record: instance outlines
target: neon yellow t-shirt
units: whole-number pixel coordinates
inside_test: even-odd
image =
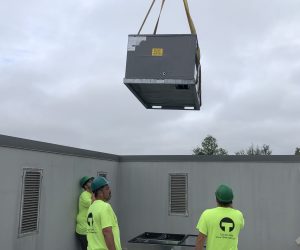
[[[218,208],[208,209],[203,212],[196,227],[201,233],[207,236],[206,247],[207,250],[238,250],[238,236],[240,231],[244,226],[244,221],[243,214],[238,210],[232,208],[216,207]]]
[[[110,204],[105,202],[101,200],[97,200],[93,202],[88,211],[87,220],[88,225],[87,234],[88,246],[88,250],[108,250],[102,231],[103,228],[112,227],[112,231],[114,239],[116,250],[122,250],[120,240],[120,233],[117,218]]]
[[[89,206],[90,207],[92,200],[91,193],[90,193],[87,191],[83,191],[80,196],[79,199],[79,208],[76,220],[76,231],[77,233],[82,235],[86,235],[87,223],[86,219],[88,210]]]

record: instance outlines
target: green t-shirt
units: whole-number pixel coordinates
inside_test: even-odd
[[[77,233],[82,235],[86,235],[87,222],[86,219],[89,206],[90,207],[92,199],[91,196],[93,195],[87,191],[83,191],[80,196],[79,199],[79,208],[76,220],[76,231]]]
[[[216,207],[218,208],[208,209],[203,212],[196,227],[201,233],[207,236],[206,247],[207,250],[238,250],[238,236],[240,231],[244,226],[244,221],[243,214],[238,210],[232,208]]]
[[[112,229],[116,250],[122,250],[120,240],[120,233],[117,218],[110,204],[105,202],[101,200],[97,200],[93,202],[88,211],[87,220],[88,226],[87,230],[88,250],[106,250],[108,249],[106,244],[102,230],[103,229],[108,227],[112,227]]]

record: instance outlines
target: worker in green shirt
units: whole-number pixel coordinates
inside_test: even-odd
[[[80,179],[80,187],[82,187],[84,191],[80,194],[78,206],[78,212],[76,220],[76,237],[78,240],[80,244],[82,250],[87,250],[87,236],[86,238],[87,223],[86,219],[87,213],[92,201],[92,197],[91,184],[94,178],[92,177],[85,176]]]
[[[206,239],[206,250],[238,250],[238,238],[240,230],[244,227],[244,220],[243,215],[240,211],[233,208],[232,205],[233,197],[233,192],[231,188],[225,185],[220,185],[215,193],[218,206],[215,208],[205,210],[202,214],[196,227],[199,232],[196,242],[196,250],[202,250]]]
[[[111,192],[108,181],[103,177],[99,176],[93,181],[91,186],[93,194],[95,199],[91,205],[88,210],[87,220],[88,226],[87,230],[88,250],[122,250],[120,240],[120,233],[117,218],[111,206],[108,202],[111,197]]]

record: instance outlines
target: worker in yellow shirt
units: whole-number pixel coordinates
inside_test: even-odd
[[[196,227],[199,232],[196,242],[196,250],[202,250],[206,240],[206,250],[238,250],[238,238],[240,230],[244,227],[244,220],[243,215],[240,211],[233,208],[232,205],[233,197],[233,192],[231,188],[225,185],[220,185],[215,193],[218,206],[215,208],[205,210],[202,214]]]
[[[76,237],[78,240],[80,244],[82,250],[87,250],[87,236],[86,238],[87,223],[86,219],[88,210],[92,202],[92,197],[91,184],[94,178],[92,177],[85,176],[80,179],[80,186],[85,190],[80,194],[78,208],[78,212],[76,220]]]
[[[87,220],[88,226],[87,230],[88,250],[122,250],[120,240],[120,233],[117,218],[111,206],[108,202],[111,197],[111,192],[108,181],[103,177],[99,176],[92,183],[91,187],[94,195],[94,200],[92,204],[88,210]]]

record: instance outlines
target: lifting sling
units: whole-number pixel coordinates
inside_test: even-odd
[[[197,33],[191,16],[187,0],[183,0],[185,10],[188,21],[189,26],[191,34],[197,35]],[[156,0],[153,0],[147,13],[140,28],[138,32],[138,35],[140,35],[140,33],[153,7]],[[156,35],[157,30],[161,14],[163,8],[166,0],[162,0],[159,14],[154,30],[153,34]],[[200,63],[200,50],[198,45],[197,54],[197,65],[201,64]]]

